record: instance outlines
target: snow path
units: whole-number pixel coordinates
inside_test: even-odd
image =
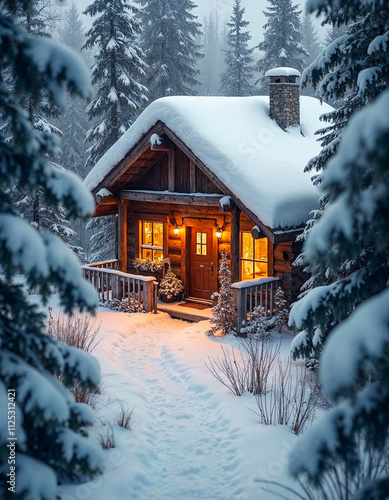
[[[253,395],[234,396],[211,375],[205,366],[208,356],[215,358],[221,355],[221,347],[237,349],[239,344],[235,337],[229,336],[219,339],[205,335],[210,326],[208,321],[192,324],[170,318],[168,314],[135,314],[117,313],[101,307],[97,316],[97,323],[101,321],[100,342],[93,353],[101,364],[102,374],[102,391],[96,402],[96,423],[90,433],[97,441],[101,435],[106,436],[111,426],[115,436],[115,447],[104,451],[105,459],[104,474],[85,484],[61,486],[62,500],[273,500],[274,496],[263,490],[257,481],[259,477],[291,484],[287,472],[288,457],[296,437],[287,426],[263,426],[254,412],[257,408]],[[121,406],[133,411],[130,430],[124,429],[116,423]],[[285,337],[281,351],[284,357],[288,357],[291,338]]]
[[[216,500],[226,498],[226,491],[231,499],[247,498],[237,478],[238,460],[234,442],[239,431],[223,413],[217,401],[212,400],[212,396],[205,387],[192,382],[187,369],[176,364],[166,345],[172,333],[188,324],[167,318],[158,321],[158,327],[150,332],[150,325],[142,322],[132,329],[115,353],[117,368],[137,379],[143,388],[143,394],[150,417],[146,438],[153,452],[146,457],[148,475],[136,474],[129,499],[162,499],[176,500],[209,499]]]

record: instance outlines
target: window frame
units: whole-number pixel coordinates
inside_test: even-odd
[[[162,258],[166,258],[167,254],[167,242],[168,234],[167,217],[163,215],[145,214],[137,214],[136,217],[137,224],[136,239],[136,245],[137,253],[136,257],[143,258],[143,250],[152,249],[152,256],[155,251],[162,251]],[[143,245],[143,231],[144,223],[149,223],[153,224],[158,223],[163,225],[163,236],[162,234],[163,246],[156,245],[153,249],[153,245]]]
[[[269,239],[265,237],[260,239],[267,239],[267,256],[266,261],[261,259],[256,259],[255,250],[255,245],[256,239],[253,238],[251,232],[242,230],[240,231],[239,254],[239,258],[240,280],[245,281],[251,279],[259,279],[255,277],[255,263],[266,264],[267,268],[267,273],[266,271],[267,276],[262,276],[265,278],[271,276],[271,261],[270,257],[271,247],[271,243]],[[243,234],[249,234],[252,239],[253,245],[253,259],[248,259],[243,257]],[[247,262],[252,263],[253,267],[253,272],[251,278],[243,278],[243,272],[242,268],[243,266],[243,262]]]

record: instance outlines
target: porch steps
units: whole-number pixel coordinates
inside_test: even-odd
[[[210,319],[212,315],[212,311],[211,307],[201,310],[191,308],[183,306],[184,302],[168,304],[158,301],[158,311],[168,313],[172,318],[179,319],[190,322],[198,322]]]

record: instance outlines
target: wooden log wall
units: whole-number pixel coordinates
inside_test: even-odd
[[[219,241],[218,250],[220,263],[222,250],[226,249],[228,259],[230,259],[231,250],[230,245],[231,241],[230,234],[230,215],[219,212],[217,208],[211,207],[202,207],[179,205],[170,205],[161,203],[155,204],[143,202],[130,202],[128,209],[127,240],[128,242],[128,263],[127,272],[134,273],[133,262],[138,255],[140,243],[139,240],[139,219],[143,218],[147,219],[148,216],[155,217],[157,213],[166,220],[165,225],[167,232],[167,257],[171,260],[173,272],[185,282],[186,258],[184,254],[184,248],[186,225],[189,224],[188,218],[198,219],[203,218],[216,219],[221,227],[225,218],[223,236]],[[177,236],[174,232],[175,224],[170,222],[176,220],[180,226],[185,216],[184,224],[180,227],[180,232]],[[162,277],[162,275],[156,276],[159,281]]]
[[[221,254],[224,248],[227,253],[228,263],[231,268],[231,214],[219,212],[217,208],[176,205],[170,205],[161,203],[155,204],[143,202],[130,202],[128,209],[127,240],[128,244],[128,261],[127,272],[134,273],[133,263],[139,252],[139,219],[149,215],[155,217],[157,213],[164,218],[167,231],[167,257],[171,260],[173,272],[185,282],[186,278],[187,257],[184,252],[186,237],[185,233],[186,229],[185,220],[183,226],[180,227],[180,232],[177,236],[174,232],[175,225],[170,222],[176,220],[180,226],[182,217],[195,219],[202,218],[217,219],[221,226],[224,221],[223,235],[218,244],[219,267],[221,262]],[[290,301],[294,301],[297,297],[302,284],[306,281],[307,277],[302,271],[294,268],[292,273],[292,263],[300,252],[301,244],[292,242],[278,243],[274,245],[269,240],[269,275],[282,278],[282,287]],[[240,216],[240,230],[250,232],[254,224],[243,212]],[[162,275],[156,277],[160,280]]]

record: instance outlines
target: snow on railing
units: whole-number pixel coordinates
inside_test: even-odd
[[[274,297],[275,291],[281,284],[280,278],[259,278],[235,283],[232,285],[234,301],[237,309],[237,331],[239,335],[242,329],[250,324],[254,309],[259,306],[264,308],[266,314],[269,318],[273,315]]]
[[[82,266],[83,276],[97,290],[100,300],[103,304],[106,300],[120,299],[118,300],[127,299],[130,306],[135,311],[157,312],[157,288],[158,284],[155,278],[128,274],[109,267],[118,261],[110,261],[98,263],[99,267],[91,267],[92,264]]]
[[[111,260],[87,264],[86,263],[85,267],[98,268],[117,269],[118,269],[119,264],[119,260],[115,259],[113,259]]]

